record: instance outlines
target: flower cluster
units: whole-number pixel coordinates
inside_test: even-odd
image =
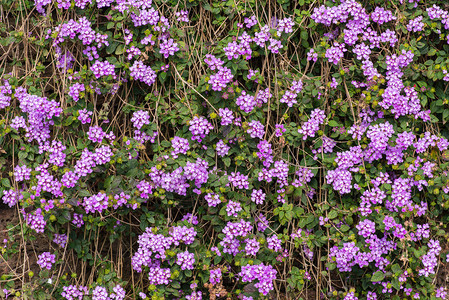
[[[130,72],[130,76],[134,79],[143,82],[149,86],[151,86],[156,80],[156,72],[152,70],[152,68],[148,66],[146,66],[143,62],[139,61],[134,61],[133,65],[129,68]]]
[[[80,286],[71,285],[67,286],[63,286],[63,291],[61,294],[61,296],[65,298],[67,300],[74,300],[79,299],[77,300],[82,300],[84,296],[88,294],[88,288],[85,286]]]
[[[195,141],[201,142],[204,137],[208,134],[209,134],[210,130],[214,129],[213,125],[204,117],[202,116],[199,117],[195,116],[189,123],[189,129],[192,134],[192,140]]]
[[[45,268],[49,270],[53,267],[52,266],[55,262],[55,255],[50,253],[51,252],[44,252],[38,256],[37,264],[43,269]]]
[[[276,278],[277,271],[270,265],[266,265],[262,263],[258,265],[249,265],[243,266],[241,272],[238,274],[241,278],[242,282],[247,282],[258,281],[254,285],[258,290],[258,291],[264,295],[268,295],[268,293],[274,289],[273,282]]]
[[[103,76],[107,76],[111,75],[113,79],[116,79],[116,75],[114,69],[115,68],[113,64],[112,64],[107,61],[99,62],[101,61],[96,61],[91,67],[90,69],[93,73],[94,75],[97,79]]]
[[[303,125],[298,131],[299,133],[303,135],[303,140],[305,140],[309,137],[314,137],[317,130],[318,131],[319,130],[319,126],[323,123],[326,117],[324,111],[319,109],[314,109],[311,113],[309,120],[303,124]]]

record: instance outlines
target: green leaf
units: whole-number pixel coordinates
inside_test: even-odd
[[[316,219],[314,215],[309,215],[306,220],[306,224],[310,224]]]
[[[27,158],[28,154],[28,153],[24,151],[20,151],[18,154],[19,159],[22,160],[26,158]]]
[[[161,142],[161,146],[167,148],[171,147],[171,143],[169,141],[165,141],[165,140]]]
[[[385,274],[381,271],[376,271],[378,272],[374,273],[371,279],[372,282],[379,282],[381,281],[385,278]]]
[[[172,287],[176,289],[180,289],[181,287],[179,282],[177,281],[173,281],[171,284]]]
[[[11,186],[10,182],[8,178],[5,178],[1,179],[2,186],[9,188],[11,187]]]
[[[341,127],[341,124],[340,124],[334,120],[330,120],[328,124],[330,125],[328,126],[335,127]]]
[[[397,263],[393,265],[392,268],[392,272],[396,275],[400,275],[402,271],[401,266],[400,268],[399,263],[398,265]]]
[[[116,49],[119,44],[118,42],[113,42],[108,45],[110,46],[107,46],[106,51],[107,54],[112,54]]]
[[[121,44],[120,45],[119,44],[115,50],[115,54],[117,55],[120,55],[124,53],[124,46],[125,45]]]
[[[217,255],[215,255],[214,260],[214,264],[217,265],[221,262],[222,257]]]
[[[344,225],[341,226],[340,230],[343,232],[345,232],[349,230],[350,228],[350,227],[344,224]]]
[[[167,73],[165,72],[161,72],[158,76],[161,83],[165,83],[167,77]]]
[[[83,197],[90,197],[91,195],[89,191],[84,189],[85,190],[80,190],[78,194],[78,196]]]
[[[231,163],[231,159],[228,157],[223,157],[222,160],[226,167],[229,167]]]
[[[333,219],[337,217],[338,216],[338,212],[336,210],[332,210],[328,215],[329,220],[330,219]]]
[[[209,147],[206,152],[206,155],[212,158],[216,157],[215,156],[215,152],[213,148],[211,147]]]
[[[111,176],[107,178],[104,183],[104,187],[107,189],[109,189],[114,178],[114,176]]]

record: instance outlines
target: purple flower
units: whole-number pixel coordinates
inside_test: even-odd
[[[259,91],[255,97],[256,105],[258,107],[262,107],[263,104],[269,102],[267,101],[274,96],[270,93],[270,89],[268,88],[267,88],[263,90],[262,89],[260,90]]]
[[[335,170],[329,170],[326,176],[328,183],[333,185],[334,190],[341,192],[339,193],[341,194],[350,193],[352,186],[351,184],[352,178],[350,171],[342,169],[337,169]]]
[[[200,300],[204,299],[202,297],[202,292],[200,291],[193,291],[190,295],[186,295],[186,300]]]
[[[37,208],[34,212],[25,214],[25,220],[27,224],[30,228],[34,230],[38,233],[43,233],[45,229],[46,223],[45,219],[44,218],[43,213],[41,208]]]
[[[140,43],[143,45],[147,45],[149,44],[153,46],[155,45],[155,40],[154,42],[153,36],[151,33],[150,35],[145,37],[145,38],[142,39]]]
[[[151,69],[151,67],[145,65],[143,62],[139,61],[134,61],[133,65],[129,68],[130,72],[130,76],[134,78],[136,80],[143,82],[149,86],[151,86],[156,80],[156,76],[157,78],[156,72]]]
[[[362,221],[355,227],[358,229],[358,234],[366,238],[370,236],[375,233],[375,224],[373,221],[366,219]]]
[[[248,125],[249,129],[248,127],[247,133],[250,134],[251,138],[257,138],[262,139],[265,133],[264,127],[261,123],[260,121],[252,120]]]
[[[231,172],[231,175],[228,176],[228,180],[230,184],[232,184],[235,188],[242,189],[248,189],[249,185],[249,177],[246,175],[244,175],[239,172]]]
[[[54,237],[53,242],[57,244],[62,248],[64,248],[67,242],[67,235],[65,234],[55,234]]]
[[[110,296],[111,298],[117,300],[122,300],[124,299],[126,295],[126,291],[119,285],[116,285],[113,289],[113,290],[115,294],[116,295],[112,294]]]
[[[270,45],[268,46],[268,50],[275,54],[279,53],[279,51],[282,47],[283,48],[282,42],[279,40],[275,40],[277,39],[270,38]]]
[[[64,71],[73,67],[73,63],[75,60],[75,58],[70,51],[64,51],[64,54],[60,47],[56,46],[55,49],[55,56],[57,60],[56,65],[56,67],[63,70]]]
[[[417,18],[411,19],[407,25],[407,29],[408,31],[419,32],[423,30],[425,24],[422,22],[423,18],[423,16],[418,16]]]
[[[48,148],[47,150],[49,153],[49,158],[48,162],[55,165],[59,167],[63,166],[65,161],[66,155],[63,151],[66,150],[66,146],[62,144],[62,142],[54,140],[53,140],[51,144]]]
[[[355,292],[348,292],[344,298],[343,300],[358,300],[358,297],[355,296]]]
[[[222,276],[221,269],[219,268],[215,269],[211,269],[210,272],[210,278],[209,280],[211,284],[216,285],[214,284],[219,284],[221,280]]]
[[[14,176],[16,181],[19,182],[26,180],[30,180],[31,173],[32,169],[27,167],[26,165],[21,165],[23,166],[16,166],[14,169]]]
[[[28,131],[26,123],[25,118],[21,116],[14,117],[11,121],[10,127],[18,131],[19,131],[20,128],[24,128],[27,132]],[[1,105],[0,103],[0,107],[1,109]],[[1,98],[0,100],[1,102]]]
[[[265,216],[261,213],[260,213],[258,217],[255,218],[257,222],[257,230],[260,232],[264,232],[267,227],[268,229],[268,225],[269,223]]]
[[[208,65],[211,70],[215,70],[215,69],[219,70],[225,62],[220,59],[216,58],[215,56],[210,54],[206,54],[206,58],[204,60],[207,65]]]
[[[160,16],[158,11],[151,7],[152,8],[148,7],[147,8],[139,10],[139,14],[131,13],[131,19],[136,27],[138,27],[148,25],[153,26],[158,24],[159,21],[161,21],[161,25],[164,21],[161,16]],[[162,27],[156,26],[155,26],[155,30],[160,32],[162,28],[166,29],[167,29],[166,24],[162,25]],[[123,3],[123,10],[127,10],[129,6],[126,2],[120,2],[118,3]]]
[[[297,103],[297,99],[296,99],[298,95],[296,92],[288,91],[287,90],[280,100],[280,103],[286,103],[288,107],[293,107],[293,105]]]
[[[175,136],[172,140],[172,144],[173,150],[171,153],[174,159],[178,157],[178,154],[187,154],[188,150],[189,152],[190,147],[189,143],[187,139],[181,138],[177,136]]]
[[[205,195],[205,199],[210,207],[215,207],[219,204],[221,203],[220,196],[218,194],[212,193],[208,193]]]
[[[262,263],[258,265],[249,265],[243,266],[240,273],[238,274],[242,281],[243,282],[251,282],[257,280],[258,282],[254,285],[258,290],[261,293],[265,296],[274,289],[273,282],[276,278],[277,271],[270,265],[266,265]]]
[[[106,288],[101,286],[97,286],[92,292],[92,300],[109,300],[110,298],[108,295],[107,290]]]
[[[137,56],[137,57],[141,55],[141,53],[142,53],[140,49],[134,46],[131,46],[130,48],[126,50],[127,55],[128,54],[126,58],[128,59],[126,60],[131,60],[135,57]]]
[[[107,61],[102,62],[98,61],[96,61],[91,67],[90,69],[93,73],[96,78],[98,79],[103,76],[107,76],[111,75],[114,79],[116,79],[116,75],[114,70],[115,66]]]
[[[214,246],[209,249],[213,252],[215,252],[217,256],[221,256],[221,252],[219,251],[218,247]]]
[[[355,46],[352,51],[355,55],[356,54],[357,59],[362,61],[367,60],[369,60],[369,56],[371,53],[370,47],[363,43],[360,43]]]
[[[446,287],[442,286],[436,290],[436,292],[435,297],[443,299],[446,299],[447,295]]]
[[[219,66],[218,68],[217,66],[218,72],[215,74],[211,75],[208,82],[211,86],[211,89],[215,91],[221,91],[225,88],[226,88],[227,84],[231,82],[233,78],[233,75],[230,69],[226,67]]]
[[[277,137],[281,137],[286,131],[286,129],[285,129],[283,124],[277,124],[275,125],[276,131],[275,129],[275,134]]]
[[[201,116],[199,117],[195,116],[189,123],[189,129],[192,134],[192,140],[196,140],[200,143],[204,137],[213,129],[213,126],[205,117]]]
[[[175,13],[178,22],[183,22],[188,23],[189,21],[188,15],[188,11],[186,10],[182,10],[180,11]]]
[[[270,40],[271,35],[269,31],[270,31],[270,29],[268,25],[264,25],[260,30],[259,32],[255,32],[255,36],[253,40],[259,47],[265,47],[265,43]]]
[[[226,211],[228,216],[230,216],[237,217],[239,212],[242,211],[241,203],[230,200],[226,207]]]
[[[223,51],[225,51],[225,55],[226,55],[228,60],[237,59],[239,58],[240,54],[240,48],[237,42],[235,41],[231,42],[229,42],[227,46],[223,48]]]
[[[51,252],[45,252],[41,254],[38,257],[37,263],[42,269],[45,268],[49,270],[52,268],[52,264],[55,263],[55,255],[50,253]]]
[[[318,58],[318,53],[315,52],[313,48],[311,48],[307,54],[307,60],[316,62]]]
[[[258,23],[257,19],[255,15],[252,15],[250,18],[246,17],[244,18],[244,22],[246,25],[246,26],[248,29],[252,27]]]
[[[165,58],[168,58],[170,56],[175,55],[173,54],[179,50],[177,42],[176,44],[173,39],[164,40],[166,39],[164,39],[160,44],[160,53],[163,54]]]
[[[119,194],[114,195],[113,208],[116,209],[126,204],[127,204],[131,197],[131,196],[126,194],[123,192],[122,192]]]
[[[255,80],[255,82],[258,83],[257,75],[261,73],[257,70],[250,69],[248,72],[247,79],[251,80],[254,76]]]
[[[183,216],[182,221],[186,220],[189,223],[193,225],[197,225],[198,223],[198,217],[191,214],[192,213],[187,213],[187,214]]]
[[[15,191],[17,190],[11,189],[9,190],[5,190],[3,191],[3,195],[2,197],[3,203],[7,204],[9,207],[13,207],[14,205],[18,203],[19,200],[23,199],[23,197],[22,193]]]
[[[90,123],[91,121],[90,115],[91,117],[93,114],[93,112],[86,109],[81,109],[83,110],[78,110],[79,115],[78,118],[78,119],[81,123],[82,124]]]
[[[302,127],[297,131],[302,134],[303,134],[303,140],[306,140],[308,136],[309,137],[314,137],[317,130],[318,131],[319,130],[319,126],[323,123],[326,117],[324,111],[317,108],[317,109],[313,110],[308,121],[304,123]]]
[[[106,134],[102,129],[100,126],[91,126],[89,129],[88,133],[88,137],[90,141],[101,143]]]
[[[156,265],[150,267],[149,270],[148,276],[150,284],[158,285],[162,284],[167,285],[171,281],[170,279],[171,273],[169,268],[160,268],[158,265],[154,264]]]
[[[272,250],[276,252],[280,252],[282,251],[281,240],[275,235],[270,236],[272,237],[267,238],[267,247]]]
[[[220,108],[219,111],[219,115],[221,118],[221,125],[225,126],[230,125],[232,124],[234,119],[233,112],[228,108]]]
[[[187,245],[192,244],[194,241],[197,234],[197,233],[194,227],[189,228],[186,226],[175,226],[177,227],[173,227],[171,233],[170,231],[170,236],[172,237],[171,241],[175,246],[179,245],[181,241],[182,242]]]
[[[71,86],[70,86],[68,94],[72,97],[72,98],[76,103],[79,99],[80,93],[86,90],[84,84],[78,83],[76,83]]]
[[[254,96],[247,94],[246,91],[242,91],[241,95],[236,99],[236,105],[238,105],[241,110],[247,113],[251,112],[254,108],[257,103],[254,97]]]
[[[81,228],[84,223],[83,219],[83,215],[75,213],[73,215],[72,225],[73,223],[77,228]]]
[[[84,51],[83,49],[83,54],[87,56],[88,60],[91,61],[99,58],[99,53],[98,55],[97,48],[94,46],[88,46]]]
[[[328,49],[326,51],[325,57],[328,58],[329,62],[331,62],[336,65],[337,65],[339,61],[343,58],[345,52],[347,51],[344,44],[339,44],[336,42],[334,42],[334,45]]]
[[[245,252],[247,255],[251,255],[256,256],[260,248],[260,243],[255,239],[246,239],[245,242],[246,243],[245,248]]]
[[[392,13],[392,12],[381,7],[376,7],[372,13],[371,14],[371,18],[372,20],[380,25],[384,23],[386,23],[396,19],[396,18]]]
[[[74,299],[82,300],[84,295],[87,295],[88,293],[88,288],[85,286],[79,286],[79,287],[72,285],[68,285],[70,286],[63,286],[63,291],[61,294],[61,296],[68,300],[76,300]]]
[[[109,200],[107,195],[103,193],[99,193],[90,197],[84,197],[84,201],[80,204],[85,208],[86,213],[94,213],[97,211],[101,213],[104,210],[108,208],[108,200]]]
[[[289,17],[289,18],[280,19],[278,23],[276,28],[277,30],[277,34],[280,36],[282,32],[288,33],[292,33],[294,24],[293,20]]]
[[[310,182],[313,176],[314,176],[311,170],[307,168],[303,167],[300,167],[298,171],[295,172],[295,174],[299,177],[293,181],[292,184],[292,185],[296,187],[300,187],[304,186],[309,182]]]
[[[265,200],[266,196],[266,194],[261,190],[263,189],[258,189],[260,190],[253,190],[251,196],[251,201],[256,203],[257,204],[263,204]]]
[[[177,256],[177,260],[176,263],[181,266],[181,269],[184,270],[193,270],[194,268],[193,264],[195,263],[194,254],[187,251],[176,254],[178,255]]]
[[[223,142],[223,140],[218,140],[220,141],[216,144],[216,148],[217,154],[218,156],[223,157],[227,155],[230,148],[230,147]]]
[[[134,127],[140,130],[144,125],[146,125],[150,124],[150,117],[148,111],[139,110],[139,111],[134,112],[132,118],[131,117],[131,122],[132,122]]]

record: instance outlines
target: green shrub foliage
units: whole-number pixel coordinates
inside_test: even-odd
[[[446,299],[447,229],[449,203],[448,166],[448,98],[449,8],[441,1],[400,0],[270,1],[79,0],[2,0],[0,35],[0,175],[1,210],[15,209],[18,222],[4,225],[1,257],[8,267],[0,282],[0,298],[17,299],[371,299]]]

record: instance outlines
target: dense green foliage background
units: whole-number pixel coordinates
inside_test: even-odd
[[[136,26],[131,15],[139,16],[139,8],[117,9],[115,3],[99,8],[96,2],[71,1],[69,9],[58,8],[58,1],[41,2],[44,14],[38,11],[39,2],[24,0],[1,0],[0,51],[1,96],[0,103],[0,196],[4,200],[0,210],[10,209],[5,198],[12,189],[20,194],[13,205],[18,222],[2,226],[1,256],[6,272],[0,277],[0,296],[21,299],[61,299],[64,285],[86,286],[89,292],[84,299],[95,299],[94,289],[102,285],[110,294],[118,283],[125,289],[128,299],[138,299],[141,292],[150,299],[183,299],[200,290],[204,299],[301,299],[376,299],[412,298],[429,299],[446,298],[449,206],[447,166],[449,158],[447,148],[449,109],[446,72],[449,61],[447,13],[440,18],[429,17],[428,9],[437,3],[444,12],[449,10],[444,1],[360,1],[370,19],[368,28],[379,35],[391,31],[397,41],[389,37],[370,48],[369,57],[378,73],[371,76],[351,46],[346,46],[344,56],[335,63],[329,61],[329,49],[345,44],[345,22],[334,21],[329,27],[315,21],[314,9],[343,5],[338,1],[159,1],[148,2],[171,25],[166,30],[179,49],[167,57],[160,51],[164,24]],[[132,259],[139,247],[138,239],[146,230],[168,238],[176,226],[196,229],[195,242],[168,248],[162,264],[171,271],[170,284],[150,284],[148,265],[141,273],[132,268]],[[41,194],[31,187],[42,186],[42,168],[52,176],[49,185],[58,186],[83,158],[85,148],[92,153],[107,146],[113,155],[77,180],[73,187],[59,186],[60,195],[44,188]],[[53,42],[59,38],[57,26],[85,17],[93,30],[109,42],[98,49],[98,58],[89,60],[81,37],[64,37],[57,46]],[[394,104],[387,106],[384,94],[392,80],[391,61],[406,53],[412,53],[411,62],[396,62],[404,87],[399,93],[406,98],[403,107],[417,105],[420,113],[399,113]],[[252,38],[267,24],[270,36],[283,45],[278,51],[251,43],[251,57],[243,55],[228,59],[228,44],[239,40],[245,30]],[[367,259],[366,266],[354,262],[375,252],[357,225],[366,220],[373,222],[378,239],[394,244],[380,263]],[[277,270],[272,290],[265,296],[253,285],[263,279],[243,281],[242,266],[262,264]],[[223,252],[224,227],[242,220],[251,222],[251,233],[237,238],[241,243],[237,255]],[[224,89],[214,90],[211,80],[216,73],[204,60],[209,53],[222,60],[233,76]],[[44,98],[62,110],[31,122],[33,111],[51,104],[43,102],[25,109],[19,87],[25,88],[28,94]],[[361,214],[363,199],[383,173],[391,179],[380,184],[386,200],[372,205],[370,215]],[[255,96],[267,88],[273,96],[246,113],[236,102],[243,92]],[[184,180],[166,179],[176,184],[188,182],[185,194],[159,186],[150,174],[176,174]],[[192,120],[202,115],[214,127],[200,142],[192,138]],[[348,155],[350,192],[343,192],[336,182],[343,176],[341,172],[331,181],[329,171],[341,170],[342,159]],[[134,61],[142,61],[156,73],[153,84],[147,84],[131,71]],[[143,143],[136,139],[134,113],[147,111],[150,122],[142,127],[139,134],[153,138]],[[279,164],[265,165],[259,144],[262,139],[271,144],[273,161],[287,165],[285,177]],[[104,193],[107,208],[87,212],[83,200]],[[194,270],[183,269],[176,262],[177,255],[185,250],[195,254]],[[202,172],[185,175],[190,164],[205,161],[208,176],[204,182],[196,183]],[[46,250],[57,257],[51,270],[36,266],[37,257]],[[93,66],[96,60],[112,64],[116,75],[96,76]],[[325,113],[315,133],[306,135],[303,130],[318,109]],[[40,132],[49,129],[49,149],[28,135],[33,125]],[[64,164],[52,163],[52,140],[64,144]],[[174,136],[189,140],[189,150],[176,156],[172,154]],[[115,136],[95,143],[88,133],[94,125]],[[219,109],[229,108],[241,122],[223,126]],[[373,12],[380,6],[395,17],[385,23],[373,21]],[[303,82],[291,106],[281,100],[295,82]],[[233,171],[247,176],[248,186],[240,189],[229,177]],[[245,254],[246,239],[255,239],[261,244],[257,255]],[[292,32],[277,32],[278,21],[289,17],[294,23]],[[20,165],[32,169],[29,180],[19,181],[15,172]],[[349,156],[355,148],[381,154],[379,158]],[[399,137],[403,132],[414,134],[410,146],[399,148]],[[263,124],[262,138],[251,136],[252,120]],[[401,154],[394,164],[386,155],[387,147],[397,147]],[[46,221],[42,232],[29,225],[36,214]],[[267,196],[261,205],[251,200],[253,190],[262,190]],[[340,258],[351,266],[348,272],[339,265],[340,257],[358,247],[354,257]],[[421,31],[406,29],[410,21],[422,15]],[[221,269],[222,277],[217,285],[210,282],[210,270]],[[205,199],[205,194],[217,194],[221,202],[213,208]],[[275,235],[281,242],[282,251],[275,250],[266,242]],[[412,205],[405,209],[394,201],[400,192]],[[14,128],[12,119],[23,116],[29,128]],[[226,210],[231,200],[242,206],[235,216]],[[57,233],[69,237],[63,248],[53,242]],[[79,113],[84,109],[92,112],[91,120],[83,125]],[[220,140],[231,148],[221,157],[216,148]],[[77,98],[69,93],[76,82],[84,86]],[[150,184],[152,191],[146,196],[139,185],[143,180]],[[268,229],[256,230],[262,214],[267,219]],[[388,123],[393,132],[368,133]],[[428,223],[430,236],[413,239]],[[188,11],[188,22],[179,22],[176,12]],[[336,143],[329,152],[322,150],[329,138]],[[258,22],[247,29],[245,19],[254,16]],[[128,194],[124,205],[118,205],[116,195]],[[386,228],[386,217],[395,219],[396,227]],[[83,226],[74,225],[74,213],[82,217]],[[128,58],[130,47],[137,47],[141,53]],[[427,257],[432,271],[422,275]],[[356,42],[371,44],[360,32]],[[64,68],[64,53],[74,59]],[[184,217],[188,213],[197,217],[197,224]],[[404,188],[395,186],[397,178],[404,179]],[[283,125],[284,134],[276,134],[277,125]],[[397,211],[386,204],[387,200],[397,204]],[[313,178],[303,179],[305,168]],[[152,36],[145,46],[142,39]],[[440,250],[432,246],[438,240]]]

